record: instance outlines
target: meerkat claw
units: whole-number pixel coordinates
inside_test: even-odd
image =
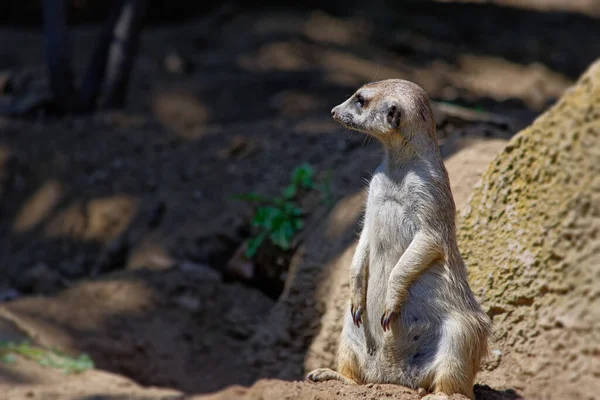
[[[390,330],[391,321],[395,313],[385,310],[381,318],[381,325],[384,331],[384,332]]]
[[[351,307],[351,313],[353,321],[355,326],[360,327],[362,321],[361,318],[362,312],[362,308],[361,306],[355,307],[353,304]]]
[[[359,308],[356,312],[355,318],[357,327],[361,327],[360,326],[362,322],[361,317],[362,312],[362,308]]]

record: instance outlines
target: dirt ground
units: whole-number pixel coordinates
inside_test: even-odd
[[[364,185],[380,158],[379,145],[332,123],[329,110],[367,81],[396,77],[412,80],[425,87],[435,104],[441,150],[449,171],[457,209],[464,207],[475,183],[508,140],[556,100],[600,53],[600,23],[586,14],[556,13],[479,4],[407,3],[403,9],[377,13],[363,7],[337,14],[313,10],[273,9],[254,11],[227,4],[210,13],[182,23],[150,26],[144,34],[130,89],[128,108],[124,111],[57,118],[35,108],[25,116],[0,118],[0,302],[0,340],[28,338],[41,345],[90,354],[97,368],[72,378],[25,360],[9,365],[0,364],[0,398],[99,399],[194,398],[224,389],[206,399],[357,398],[419,398],[415,391],[383,385],[350,388],[334,383],[315,385],[300,382],[312,335],[289,338],[292,350],[274,356],[290,362],[276,374],[262,368],[255,338],[268,313],[273,312],[287,275],[278,255],[263,254],[244,279],[226,266],[251,233],[251,206],[231,197],[252,191],[273,196],[288,184],[292,169],[303,162],[313,164],[320,182],[331,169],[332,210],[310,193],[300,199],[306,214],[306,227],[299,237],[298,252],[286,255],[293,265],[302,256],[319,266],[341,253],[355,237]],[[47,92],[39,32],[4,28],[0,32],[0,110],[9,100],[26,108],[30,98]],[[76,73],[82,75],[98,30],[85,25],[74,30],[73,43]],[[523,389],[482,381],[476,388],[477,399],[515,399]],[[322,221],[328,220],[327,240],[309,240],[321,234]],[[2,76],[7,76],[11,85],[2,85]],[[282,376],[289,381],[267,380]]]

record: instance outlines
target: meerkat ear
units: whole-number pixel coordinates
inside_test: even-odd
[[[393,104],[389,106],[387,113],[387,121],[390,125],[392,128],[397,129],[400,125],[401,114],[400,110],[397,106],[396,104]]]

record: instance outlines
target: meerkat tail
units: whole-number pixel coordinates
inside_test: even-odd
[[[473,384],[477,371],[473,370],[473,364],[471,361],[471,354],[474,346],[478,348],[477,343],[471,343],[472,339],[472,335],[467,330],[468,322],[458,315],[452,315],[444,322],[442,338],[440,344],[437,356],[436,370],[433,385],[435,393],[444,393],[448,395],[455,393],[460,393],[474,400]]]

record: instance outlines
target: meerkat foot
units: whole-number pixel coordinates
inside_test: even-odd
[[[346,384],[351,384],[355,385],[358,384],[354,381],[345,377],[337,372],[334,371],[328,368],[319,368],[311,372],[306,376],[306,380],[314,382],[322,382],[332,380],[337,380],[342,382]]]

